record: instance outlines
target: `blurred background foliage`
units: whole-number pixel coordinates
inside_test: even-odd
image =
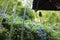
[[[40,10],[36,12],[28,7],[26,7],[26,16],[25,16],[25,21],[24,21],[24,35],[23,35],[24,36],[24,40],[60,40],[60,11],[48,11],[48,10]],[[23,21],[24,11],[25,10],[25,7],[23,6],[22,1],[19,1],[16,8],[16,11],[14,11],[14,5],[17,3],[17,0],[10,0],[8,4],[7,10],[6,10],[5,15],[2,13],[4,15],[0,16],[0,21],[3,18],[3,20],[2,20],[2,25],[3,25],[3,27],[0,27],[0,40],[9,40],[9,35],[10,35],[10,27],[11,27],[11,25],[13,25],[13,27],[12,28],[14,28],[12,29],[12,34],[11,35],[12,40],[20,40],[21,39],[21,31],[22,29],[21,29],[23,24],[22,21]],[[6,0],[0,0],[0,15],[2,10],[3,11],[6,7],[4,7],[4,5],[6,3]],[[40,17],[38,12],[41,12],[42,13],[42,17]],[[4,18],[2,16],[5,16]],[[3,6],[4,8],[2,9]],[[7,1],[8,1],[8,0]],[[14,13],[15,13],[15,14]],[[14,15],[13,14],[14,14]],[[14,17],[14,18],[13,17]]]

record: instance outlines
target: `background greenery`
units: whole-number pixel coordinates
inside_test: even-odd
[[[24,38],[22,39],[27,40],[60,40],[60,11],[52,11],[44,10],[40,10],[37,12],[36,12],[28,7],[26,7],[26,14],[24,24],[24,35],[23,33]],[[23,5],[21,1],[19,2],[18,3],[16,9],[16,11],[13,11],[13,7],[17,2],[17,0],[10,0],[8,4],[7,11],[5,13],[7,14],[3,14],[5,10],[6,6],[5,7],[6,0],[0,0],[0,14],[1,14],[1,10],[4,17],[5,15],[4,19],[2,16],[0,16],[0,20],[3,18],[2,23],[3,27],[0,27],[0,40],[9,40],[9,35],[11,34],[11,40],[20,40],[21,38],[21,32],[23,25],[23,19],[25,7]],[[38,12],[40,11],[42,13],[42,17],[40,17]],[[11,29],[11,25],[13,25],[12,28],[12,32]],[[4,7],[3,9],[1,8]],[[12,33],[9,32],[11,31]],[[14,13],[15,13],[15,14],[14,15]]]

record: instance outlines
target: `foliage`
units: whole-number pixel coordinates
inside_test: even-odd
[[[25,15],[25,20],[24,20],[24,34],[23,35],[24,36],[24,40],[60,40],[60,29],[59,28],[60,28],[60,19],[59,19],[60,14],[57,14],[60,13],[60,12],[58,12],[58,11],[56,12],[56,11],[44,11],[43,9],[42,11],[40,10],[40,12],[42,13],[43,16],[41,17],[39,16],[39,13],[35,12],[35,11],[27,7],[26,7],[26,15]],[[12,40],[20,40],[21,39],[21,31],[23,26],[23,16],[24,16],[24,10],[25,10],[25,7],[22,4],[21,2],[18,2],[18,4],[16,8],[16,11],[13,11],[13,7],[15,3],[17,2],[17,0],[10,0],[7,10],[4,18],[3,18],[3,20],[2,20],[2,25],[4,26],[2,28],[0,28],[0,40],[9,40],[10,30],[12,33],[11,33],[11,38],[12,38]],[[2,0],[0,1],[1,4],[0,4],[0,8],[2,8],[2,6],[4,4],[4,1],[2,1]],[[11,31],[11,25],[12,25],[12,31]],[[0,16],[0,20],[2,17]],[[15,15],[14,12],[16,12]],[[5,0],[6,1],[6,0]],[[58,12],[58,13],[57,13]],[[35,20],[36,20],[36,21]]]
[[[0,27],[0,40],[8,39],[8,37],[9,33],[7,29]]]

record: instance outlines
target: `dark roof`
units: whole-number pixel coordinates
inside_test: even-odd
[[[58,4],[59,8],[60,6],[59,4],[60,4],[60,0],[57,1],[56,0],[51,2],[48,0],[33,0],[33,5],[32,9],[36,10],[60,10],[60,7],[59,9],[56,7]],[[59,3],[57,2],[59,1]]]

